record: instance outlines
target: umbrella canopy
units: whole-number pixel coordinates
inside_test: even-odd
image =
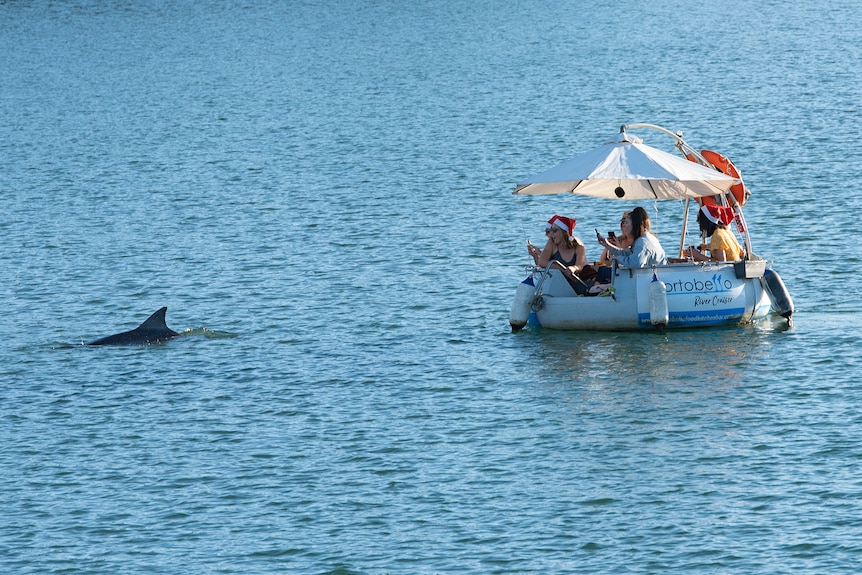
[[[721,194],[740,181],[718,171],[646,145],[636,136],[621,132],[606,144],[577,156],[555,167],[527,179],[516,187],[515,194],[551,194],[572,193],[601,198],[633,200],[656,199],[681,199]]]

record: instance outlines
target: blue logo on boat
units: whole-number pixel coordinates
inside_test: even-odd
[[[696,278],[684,278],[668,281],[666,279],[666,290],[669,295],[689,294],[694,293],[715,293],[728,292],[732,290],[734,286],[732,280],[723,278],[722,274],[714,274],[710,279],[703,280]]]

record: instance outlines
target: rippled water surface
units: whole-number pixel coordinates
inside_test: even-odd
[[[0,317],[0,570],[9,573],[309,573],[651,573],[856,574],[862,561],[862,386],[860,382],[859,196],[860,36],[856,3],[733,2],[722,6],[627,2],[275,2],[0,2],[0,291],[5,311]],[[527,262],[524,239],[541,240],[541,224],[553,212],[576,216],[581,236],[614,227],[623,205],[560,197],[512,197],[517,180],[595,146],[630,122],[648,122],[683,131],[688,142],[732,157],[754,193],[745,210],[755,251],[773,261],[797,304],[793,328],[774,318],[749,327],[642,334],[580,334],[531,329],[511,335],[507,312]],[[162,305],[179,338],[162,345],[104,348],[79,344],[134,327]],[[658,233],[672,245],[679,206],[646,204]],[[646,142],[667,148],[658,133]]]

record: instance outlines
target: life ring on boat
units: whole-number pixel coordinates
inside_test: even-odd
[[[719,153],[709,150],[702,150],[701,155],[711,164],[725,174],[741,180],[741,174],[734,164],[730,160]],[[742,182],[731,186],[730,191],[738,204],[742,207],[749,197],[750,193]]]
[[[700,206],[709,205],[717,205],[718,203],[715,198],[718,196],[702,196],[695,199]],[[699,163],[698,159],[692,154],[684,154],[688,160],[694,163]]]
[[[702,150],[701,155],[705,159],[713,166],[725,174],[735,178],[741,179],[741,175],[739,171],[729,159],[718,153],[710,150]],[[735,199],[740,206],[744,205],[750,195],[750,191],[744,186],[744,182],[731,186],[730,191]],[[699,205],[714,205],[718,204],[715,196],[705,196],[697,199]],[[686,154],[686,158],[690,161],[697,163],[697,159],[691,154]]]

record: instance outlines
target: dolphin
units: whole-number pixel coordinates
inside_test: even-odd
[[[87,345],[141,345],[153,343],[159,343],[179,336],[180,334],[170,329],[166,324],[165,315],[168,307],[162,307],[154,313],[145,321],[136,328],[132,330],[100,338],[87,343]]]

